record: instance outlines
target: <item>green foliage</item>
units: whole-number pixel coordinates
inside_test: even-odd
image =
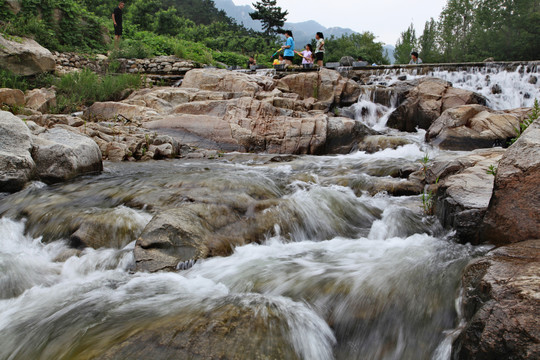
[[[55,111],[65,113],[76,111],[97,101],[116,101],[121,100],[123,92],[127,89],[137,89],[141,87],[143,82],[141,77],[137,75],[124,74],[116,76],[110,75],[100,76],[86,69],[84,71],[63,75],[56,83],[57,91],[57,107]]]
[[[231,52],[215,52],[213,56],[214,60],[233,66],[233,65],[238,66],[243,66],[247,63],[248,59],[248,56],[243,55]]]
[[[433,18],[425,23],[424,31],[418,40],[418,45],[420,49],[419,55],[424,63],[434,63],[439,61],[440,57],[437,41],[437,24]]]
[[[540,117],[540,108],[539,103],[537,99],[535,99],[533,107],[531,113],[527,118],[520,122],[518,127],[514,129],[516,133],[516,137],[515,137],[510,140],[510,144],[511,144],[515,143],[518,139],[529,126],[536,120]]]
[[[0,69],[0,88],[6,88],[19,89],[25,91],[29,89],[29,85],[27,81],[24,77],[16,75],[9,71],[4,69]]]
[[[256,2],[252,4],[256,10],[249,14],[252,19],[261,21],[264,32],[269,35],[283,32],[282,28],[286,20],[287,14],[288,16],[288,11],[282,11],[281,7],[276,5],[276,0],[262,0]]]
[[[10,22],[5,26],[4,31],[9,34],[25,36],[32,36],[42,45],[52,50],[80,50],[87,51],[91,49],[104,49],[102,29],[100,21],[94,14],[86,10],[78,1],[70,0],[21,0],[21,10],[17,16],[10,17]],[[5,11],[5,4],[2,8]]]
[[[389,64],[389,60],[383,52],[383,44],[379,42],[375,42],[375,35],[370,32],[364,32],[364,33],[345,35],[338,38],[332,37],[325,39],[325,46],[328,50],[325,61],[330,62],[339,61],[342,56],[352,56],[356,59],[360,55],[370,63],[385,64]]]
[[[487,171],[485,172],[488,174],[492,174],[490,175],[496,176],[498,168],[494,165],[490,165]]]
[[[417,46],[417,41],[414,26],[411,22],[411,24],[407,30],[401,33],[401,37],[398,40],[395,46],[394,55],[395,59],[395,63],[400,64],[408,64],[411,58],[410,54]]]

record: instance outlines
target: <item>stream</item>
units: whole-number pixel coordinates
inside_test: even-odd
[[[490,247],[455,243],[452,231],[444,230],[435,218],[424,216],[420,196],[393,196],[372,190],[381,179],[399,180],[399,169],[420,167],[419,161],[426,153],[434,159],[443,151],[429,147],[423,140],[424,132],[400,134],[385,128],[384,118],[391,109],[375,109],[370,119],[358,118],[376,129],[408,138],[410,144],[369,154],[362,152],[332,156],[297,156],[286,159],[263,154],[225,154],[213,160],[184,159],[130,163],[105,163],[102,175],[84,176],[69,182],[51,185],[35,182],[18,193],[0,195],[0,359],[80,359],[137,358],[142,346],[166,340],[178,350],[153,349],[152,358],[306,359],[449,359],[452,339],[459,324],[458,305],[461,274],[470,260],[487,252]],[[201,259],[189,270],[166,273],[135,273],[134,245],[138,236],[156,213],[192,202],[230,206],[250,217],[256,212],[276,225],[255,243],[235,248],[232,256]],[[82,225],[90,223],[99,227],[101,248],[72,249],[69,236]],[[149,331],[165,332],[173,328],[175,334],[157,338],[138,338],[148,341],[125,348],[118,345],[132,336]],[[498,108],[514,107],[513,97],[489,99]]]

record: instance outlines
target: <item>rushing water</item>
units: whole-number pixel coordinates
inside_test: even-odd
[[[0,359],[184,358],[383,359],[448,359],[459,320],[456,303],[462,270],[470,260],[488,248],[457,244],[435,219],[423,215],[419,196],[394,197],[376,190],[381,182],[400,182],[401,168],[419,169],[419,161],[427,151],[433,159],[440,151],[423,144],[423,131],[409,135],[385,129],[385,122],[396,101],[388,108],[371,102],[367,91],[356,106],[357,119],[376,129],[406,138],[411,144],[370,154],[362,152],[339,156],[297,157],[288,162],[272,162],[269,155],[229,154],[215,160],[181,160],[139,163],[107,163],[102,175],[82,177],[66,183],[48,186],[37,182],[12,195],[0,193]],[[236,248],[231,256],[210,258],[197,262],[191,269],[174,273],[134,273],[134,242],[155,213],[195,202],[228,206],[239,216],[262,218],[273,225],[272,230],[259,234],[258,242]],[[489,95],[490,103],[499,109],[530,105],[530,99],[512,95],[516,88],[536,96],[540,85],[523,81],[528,71],[484,73],[480,70],[469,74],[433,73],[458,85]],[[74,232],[90,231],[97,248],[74,249]],[[502,94],[488,94],[490,84],[501,83]],[[513,77],[521,76],[518,86]]]
[[[0,359],[75,359],[99,357],[108,349],[131,335],[172,318],[180,316],[192,342],[204,344],[209,333],[196,331],[207,316],[223,316],[224,307],[231,307],[254,318],[256,324],[237,346],[222,351],[230,358],[250,358],[250,353],[266,353],[269,345],[260,339],[273,339],[271,349],[293,349],[283,358],[326,359],[427,359],[434,357],[449,331],[456,326],[455,304],[461,271],[470,258],[485,249],[456,244],[437,222],[422,215],[418,197],[391,197],[383,193],[371,195],[362,187],[387,177],[405,163],[415,164],[424,152],[421,144],[413,144],[394,150],[386,150],[369,156],[361,152],[345,156],[302,157],[286,164],[269,162],[270,156],[230,155],[215,161],[169,161],[134,164],[106,164],[103,175],[80,178],[69,183],[47,186],[37,183],[18,193],[4,197],[0,206],[0,306]],[[230,257],[206,259],[187,271],[176,273],[133,273],[133,242],[154,214],[163,209],[180,206],[189,200],[232,205],[273,201],[278,209],[274,232],[261,235],[261,243],[239,247]],[[104,223],[101,229],[103,248],[78,251],[68,248],[66,239],[82,222]],[[254,208],[246,205],[246,213]]]

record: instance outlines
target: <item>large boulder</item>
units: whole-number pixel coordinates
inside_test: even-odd
[[[539,304],[540,294],[540,240],[531,240],[498,248],[468,266],[463,277],[463,311],[467,324],[454,344],[452,358],[460,360],[477,359],[517,359],[530,360],[540,358],[540,308]]]
[[[56,64],[52,53],[32,39],[20,38],[9,40],[0,35],[0,68],[5,68],[18,75],[29,76],[41,73],[54,71]]]
[[[356,103],[361,93],[361,88],[357,83],[347,78],[342,76],[336,71],[324,68],[317,72],[309,72],[289,75],[279,80],[276,86],[280,90],[284,92],[291,92],[299,95],[302,99],[315,98],[323,109],[327,109],[332,105],[339,105],[346,106]]]
[[[329,118],[326,114],[301,112],[275,107],[270,100],[261,101],[248,97],[238,99],[217,101],[192,102],[180,105],[175,109],[176,115],[166,116],[159,120],[145,123],[145,127],[150,129],[167,128],[181,131],[206,141],[205,146],[213,146],[220,149],[253,152],[260,152],[298,154],[319,154],[331,152],[347,153],[367,134],[374,133],[353,120],[345,118]]]
[[[32,155],[36,164],[36,171],[39,178],[43,181],[50,183],[61,181],[68,180],[82,174],[100,172],[103,168],[101,152],[97,144],[89,137],[61,128],[53,128],[34,137]]]
[[[478,230],[481,224],[489,203],[493,189],[494,176],[487,173],[491,165],[495,166],[505,151],[500,148],[477,150],[467,155],[454,158],[440,158],[429,167],[426,177],[428,183],[438,182],[438,188],[436,193],[435,212],[442,225],[455,230],[457,238],[462,242],[478,243]]]
[[[32,136],[30,131],[23,121],[9,112],[0,111],[0,192],[14,192],[20,190],[33,176],[35,165],[31,155],[32,145]]]
[[[493,192],[480,234],[480,240],[498,245],[512,243],[530,239],[540,239],[540,233],[540,121],[536,120],[519,138],[513,145],[508,148],[498,165],[497,173]]]
[[[441,148],[451,150],[472,150],[478,148],[486,148],[504,145],[511,138],[515,136],[515,128],[519,127],[520,116],[516,114],[505,112],[492,110],[484,106],[478,105],[464,105],[446,110],[440,117],[435,120],[426,133],[426,140]]]
[[[17,106],[21,107],[25,105],[25,100],[24,93],[20,90],[18,89],[0,88],[0,105],[4,104],[6,105],[13,106]]]
[[[480,95],[473,92],[457,88],[453,88],[449,82],[435,78],[423,78],[418,80],[418,85],[409,90],[405,90],[404,95],[404,100],[389,117],[387,126],[398,129],[402,131],[414,132],[417,127],[424,129],[428,129],[434,121],[446,110],[457,106],[469,104],[475,104],[486,105],[486,99]]]
[[[194,69],[186,73],[182,83],[182,88],[193,88],[212,91],[223,92],[229,92],[242,94],[248,96],[252,96],[261,91],[271,91],[274,86],[274,81],[270,78],[265,76],[261,76],[229,71],[220,69]]]
[[[26,107],[30,109],[35,110],[42,113],[48,112],[51,108],[57,105],[56,95],[56,91],[52,88],[48,89],[43,88],[41,89],[36,89],[30,90],[26,93],[25,97]]]

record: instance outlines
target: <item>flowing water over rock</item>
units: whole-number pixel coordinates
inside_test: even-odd
[[[214,161],[177,161],[107,164],[102,175],[49,186],[36,182],[22,191],[2,198],[0,226],[0,300],[3,311],[0,316],[1,359],[137,358],[179,356],[198,358],[246,358],[246,353],[263,358],[344,359],[430,359],[449,331],[457,325],[455,303],[462,269],[471,258],[486,249],[456,244],[437,222],[422,215],[418,196],[392,197],[382,193],[374,196],[364,191],[367,184],[389,176],[405,163],[415,164],[423,153],[419,144],[411,144],[396,150],[387,150],[370,155],[360,152],[348,156],[322,157],[299,157],[287,163],[270,162],[271,156],[232,154]],[[260,236],[256,243],[236,248],[232,256],[210,258],[196,263],[190,270],[173,273],[134,273],[133,242],[156,212],[194,202],[224,204],[248,216],[268,216],[274,227]],[[75,250],[67,246],[70,235],[87,222],[100,227],[99,249]],[[158,338],[170,345],[164,349],[154,349],[151,344]]]
[[[402,133],[386,128],[385,123],[397,100],[391,99],[387,106],[371,103],[373,93],[366,89],[353,109],[357,119],[390,136],[402,138],[407,143],[370,154],[361,151],[340,156],[278,156],[231,153],[214,160],[171,160],[141,163],[106,163],[102,175],[81,177],[62,184],[46,185],[37,181],[12,195],[0,194],[0,359],[228,358],[233,359],[449,359],[451,343],[459,322],[457,302],[462,271],[469,260],[486,252],[489,248],[458,244],[435,218],[424,216],[419,195],[393,197],[383,190],[406,180],[402,176],[421,169],[419,161],[427,153],[434,159],[442,152],[423,143],[424,131]],[[220,255],[197,260],[188,271],[148,273],[136,271],[135,242],[155,214],[195,204],[208,209],[229,209],[219,214],[229,223],[218,230],[216,237],[245,235]],[[487,74],[480,72],[466,75],[447,74],[456,86],[486,89]],[[502,94],[491,94],[488,101],[499,109],[531,104],[528,98],[518,103],[504,85]],[[489,84],[514,75],[490,72]],[[250,225],[250,236],[237,231],[235,224]],[[530,83],[532,90],[519,90],[534,93],[540,85]]]

